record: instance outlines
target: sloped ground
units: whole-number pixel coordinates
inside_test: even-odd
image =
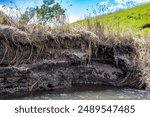
[[[104,26],[105,33],[106,32],[110,30],[110,29],[113,30],[114,33],[128,33],[126,34],[131,33],[137,36],[149,36],[150,38],[150,29],[148,25],[150,24],[150,3],[146,3],[148,4],[145,4],[128,9],[122,10],[117,12],[102,16],[99,16],[97,17],[79,21],[72,24],[74,26],[78,26],[86,28],[88,28],[90,23],[90,27],[94,28],[98,28],[95,26],[99,23]],[[87,21],[88,20],[90,21]]]
[[[150,44],[148,40],[137,39],[135,41],[134,37],[130,36],[108,35],[107,36],[103,35],[98,36],[92,32],[88,31],[80,30],[75,30],[52,32],[42,32],[38,31],[30,33],[26,31],[22,31],[16,28],[9,26],[2,26],[1,24],[0,29],[0,97],[2,98],[10,96],[17,96],[29,94],[33,92],[42,91],[49,91],[51,90],[69,87],[76,84],[93,84],[119,86],[128,86],[150,90],[149,84],[150,63],[149,59],[150,51]]]

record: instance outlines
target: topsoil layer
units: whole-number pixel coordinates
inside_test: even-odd
[[[59,32],[55,33],[45,32],[38,32],[30,33],[25,31],[21,31],[16,28],[8,26],[0,26],[0,97],[2,98],[12,96],[18,96],[28,94],[39,91],[47,91],[57,89],[70,87],[77,84],[93,84],[117,86],[128,86],[132,87],[145,89],[149,89],[149,81],[147,77],[148,73],[143,72],[143,67],[141,67],[137,59],[141,57],[138,49],[138,45],[133,38],[129,37],[117,37],[127,41],[118,41],[115,36],[109,37],[99,37],[93,33],[89,31],[77,30],[73,30],[66,32]],[[147,64],[147,68],[149,68],[149,64]]]

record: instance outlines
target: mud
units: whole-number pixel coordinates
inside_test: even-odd
[[[136,52],[133,46],[127,45],[115,45],[106,43],[102,43],[95,34],[88,31],[80,31],[65,33],[41,35],[27,35],[27,33],[19,31],[19,30],[11,27],[1,26],[0,31],[0,98],[21,96],[40,91],[48,91],[70,87],[77,84],[89,84],[119,86],[128,86],[138,88],[146,88],[146,84],[144,81],[141,85],[141,79],[142,72],[135,68],[137,67],[133,62],[133,57]]]

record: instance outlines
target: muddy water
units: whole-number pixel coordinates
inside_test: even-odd
[[[139,90],[131,88],[124,87],[122,88],[111,87],[105,86],[75,86],[75,87],[68,89],[62,90],[64,89],[57,91],[53,91],[49,93],[48,92],[44,94],[40,95],[37,94],[33,96],[29,96],[25,98],[24,99],[47,100],[80,100],[78,99],[85,100],[127,100],[149,100],[150,98],[150,92],[142,90]]]

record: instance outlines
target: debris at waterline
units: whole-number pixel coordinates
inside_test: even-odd
[[[109,35],[101,37],[101,38],[89,31],[79,30],[72,30],[64,32],[53,33],[47,32],[39,32],[29,33],[21,31],[16,28],[8,26],[2,26],[1,24],[0,29],[0,97],[20,95],[38,91],[42,91],[70,87],[75,84],[98,84],[102,85],[123,86],[128,86],[150,90],[149,80],[150,66],[150,62],[148,58],[150,54],[150,45],[148,40],[135,39],[131,36],[117,36]]]

